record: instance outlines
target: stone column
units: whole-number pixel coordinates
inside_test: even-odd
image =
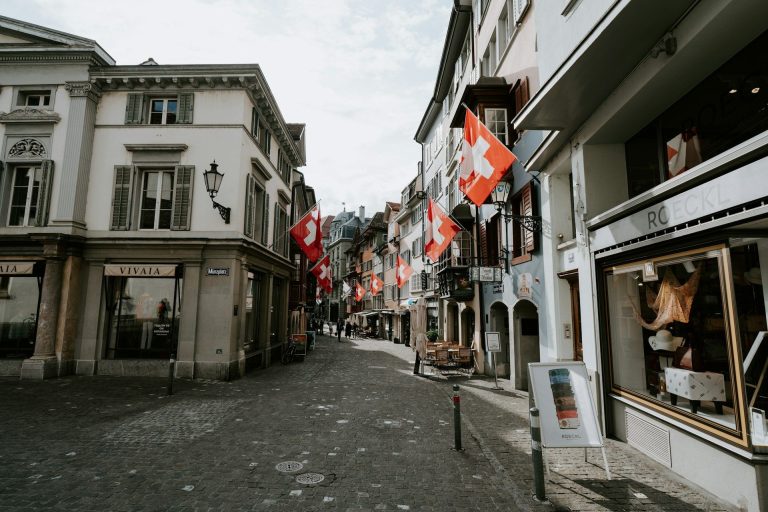
[[[39,380],[56,376],[58,364],[55,352],[55,345],[61,292],[62,270],[63,263],[59,257],[48,257],[46,261],[45,271],[41,293],[34,352],[32,357],[22,362],[21,379],[35,379]]]
[[[66,138],[65,149],[61,164],[57,208],[56,212],[51,212],[51,225],[79,228],[85,228],[85,215],[86,199],[95,127],[96,108],[100,94],[97,86],[89,82],[67,82],[65,86],[70,95],[70,105],[67,117]]]

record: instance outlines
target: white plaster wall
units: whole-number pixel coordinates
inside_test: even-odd
[[[567,16],[561,15],[566,2],[543,1],[531,2],[536,5],[535,25],[538,62],[541,83],[544,84],[553,75],[586,35],[590,32],[609,9],[619,1],[615,0],[580,0]]]
[[[246,177],[252,170],[251,158],[257,158],[273,177],[265,183],[272,204],[278,200],[278,192],[282,191],[290,198],[290,190],[254,142],[243,123],[247,114],[250,123],[250,104],[244,91],[196,91],[193,125],[123,125],[127,92],[106,93],[99,104],[89,187],[86,220],[89,231],[109,231],[114,173],[114,165],[132,165],[133,154],[125,148],[125,144],[186,144],[189,148],[182,152],[179,164],[195,166],[191,224],[191,231],[242,232],[244,227],[244,212]],[[230,225],[225,225],[213,207],[206,191],[202,174],[215,158],[220,170],[225,176],[215,201],[232,209]],[[274,206],[270,203],[269,236],[269,245],[273,242]],[[277,141],[273,138],[273,148],[277,148]]]

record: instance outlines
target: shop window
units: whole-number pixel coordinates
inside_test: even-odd
[[[109,318],[107,352],[105,356],[109,359],[138,358],[158,358],[167,359],[175,352],[180,316],[181,278],[171,278],[106,277],[107,301],[107,313]]]
[[[2,276],[0,280],[0,358],[24,358],[33,355],[38,314],[38,308],[41,280],[39,276]]]
[[[115,166],[110,229],[123,231],[132,229],[153,230],[189,230],[191,218],[191,203],[194,178],[194,166],[184,166],[178,165],[171,170],[141,169],[134,166]]]
[[[269,194],[266,193],[264,188],[252,174],[247,175],[245,209],[244,234],[265,245],[267,244],[267,237],[269,217]]]
[[[52,189],[51,185],[53,177],[53,162],[49,160],[44,160],[40,165],[30,166],[18,166],[13,168],[7,219],[8,226],[45,226],[48,222],[50,200]]]
[[[125,120],[125,124],[149,124],[156,125],[191,124],[194,105],[194,95],[190,93],[181,93],[171,96],[158,97],[141,93],[128,93],[127,98]]]
[[[728,287],[730,270],[726,267],[728,252],[723,247],[626,264],[606,270],[606,311],[608,315],[612,388],[616,392],[644,401],[649,401],[694,424],[705,425],[732,434],[742,429],[739,421],[741,376],[735,373],[733,362],[737,340],[730,326],[731,311],[728,306],[725,291]]]
[[[246,354],[253,352],[264,346],[266,340],[262,338],[263,334],[262,332],[263,320],[265,309],[259,306],[264,303],[263,291],[264,289],[264,275],[259,272],[248,272],[248,279],[245,309],[246,325],[244,344],[244,350]]]
[[[633,197],[665,181],[673,179],[694,167],[768,129],[768,117],[766,113],[766,101],[768,97],[768,67],[762,57],[768,49],[768,32],[757,38],[717,70],[706,78],[662,114],[625,143],[629,196]]]

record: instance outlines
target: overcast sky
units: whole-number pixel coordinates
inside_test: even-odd
[[[337,214],[345,201],[347,210],[364,205],[368,214],[383,210],[385,201],[399,201],[400,192],[416,174],[420,150],[413,137],[433,91],[452,1],[446,0],[159,0],[105,1],[83,0],[3,0],[0,14],[95,40],[121,65],[137,64],[152,56],[159,64],[217,63],[259,63],[287,122],[307,123],[307,166],[301,169],[321,200],[321,214]]]

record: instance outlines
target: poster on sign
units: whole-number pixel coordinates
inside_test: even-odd
[[[539,410],[541,426],[542,445],[547,448],[603,447],[603,441],[588,381],[586,367],[583,362],[553,362],[551,363],[529,363],[528,367],[536,405]]]

